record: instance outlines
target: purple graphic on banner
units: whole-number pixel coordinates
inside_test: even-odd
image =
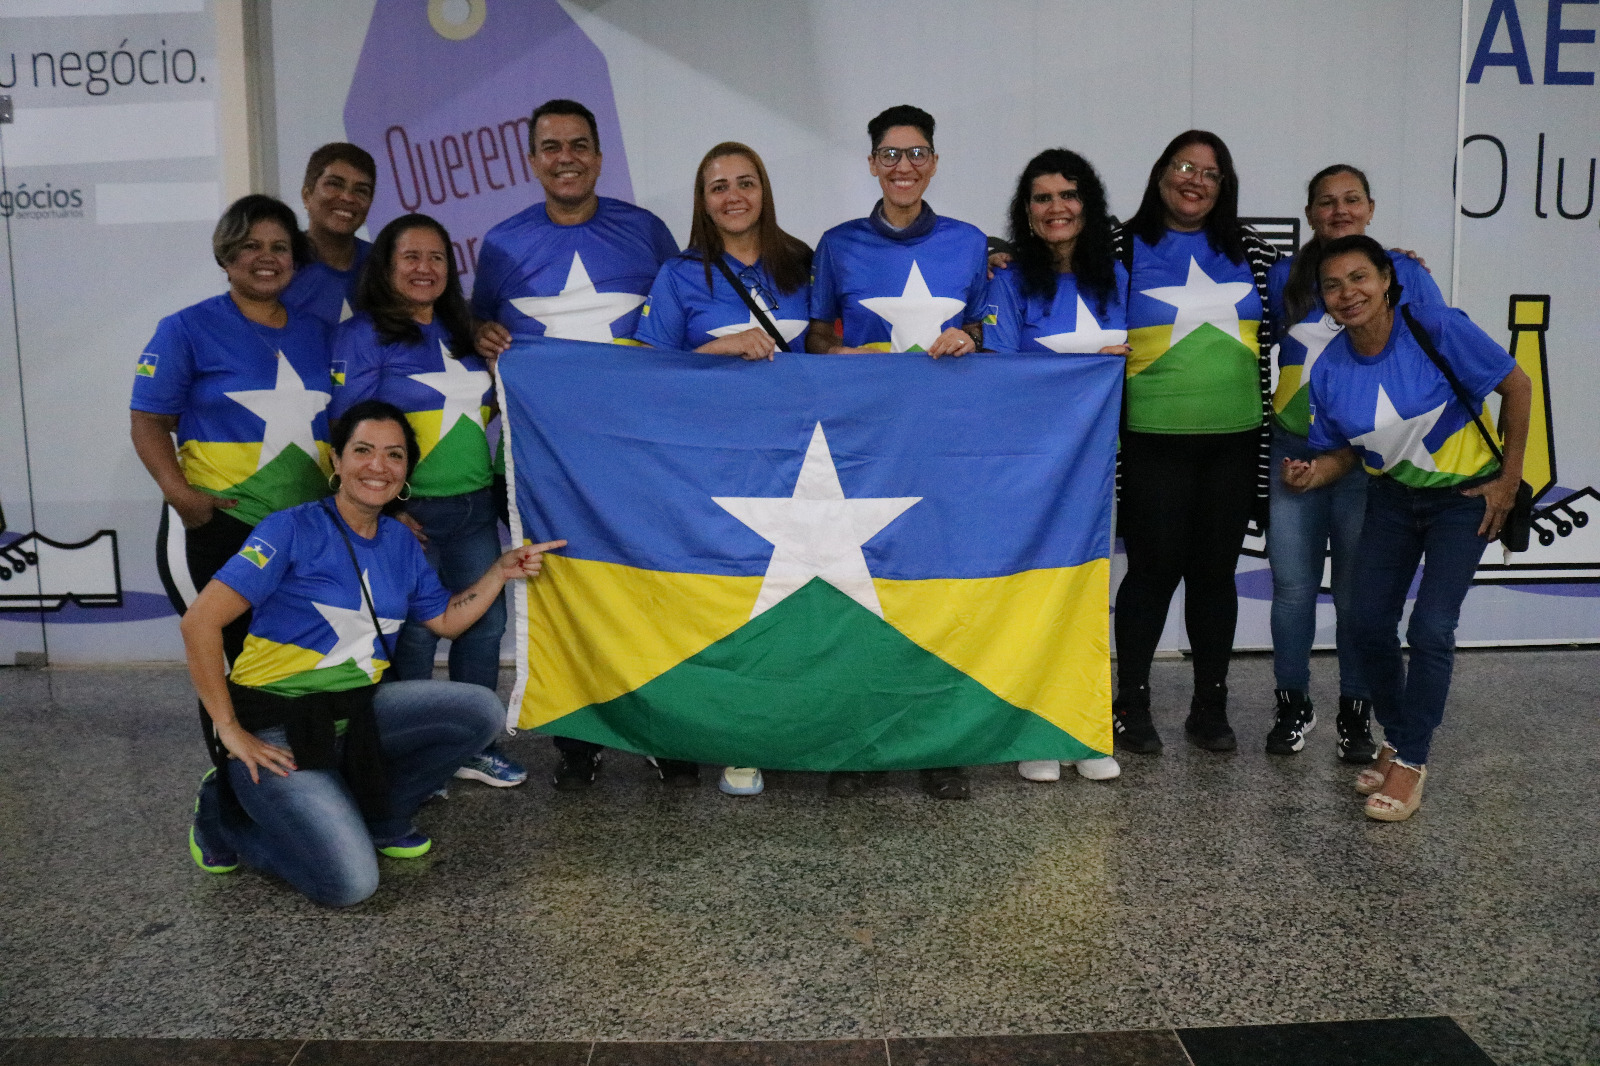
[[[384,0],[374,10],[343,113],[348,138],[373,153],[379,173],[368,223],[371,233],[401,214],[416,210],[437,218],[450,230],[464,287],[470,291],[478,249],[488,228],[545,196],[527,163],[529,114],[536,105],[557,96],[577,100],[594,112],[605,160],[598,193],[632,202],[632,189],[606,58],[555,0]]]

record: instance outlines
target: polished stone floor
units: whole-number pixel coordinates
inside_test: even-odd
[[[1465,1034],[1499,1064],[1600,1062],[1600,650],[1462,653],[1423,808],[1409,824],[1379,825],[1363,818],[1325,719],[1299,757],[1268,757],[1260,748],[1270,715],[1270,663],[1241,656],[1232,677],[1240,752],[1222,757],[1189,748],[1180,735],[1187,666],[1159,662],[1153,682],[1166,754],[1125,757],[1120,781],[1028,784],[1006,766],[976,769],[971,802],[941,804],[918,793],[913,774],[892,775],[858,800],[829,800],[817,775],[771,773],[765,796],[735,801],[716,792],[710,767],[700,791],[665,791],[640,758],[613,754],[590,793],[556,794],[545,781],[553,760],[547,739],[523,735],[505,745],[536,772],[526,787],[501,792],[462,782],[419,819],[438,844],[426,860],[385,863],[379,894],[351,911],[324,911],[256,872],[210,878],[191,865],[182,840],[203,760],[187,678],[178,667],[0,672],[0,1063],[146,1061],[127,1047],[203,1048],[186,1039],[263,1040],[260,1062],[593,1061],[1167,1062],[1177,1044],[1193,1063],[1292,1061],[1230,1054],[1231,1033],[1267,1046],[1312,1034],[1325,1051],[1365,1029],[1276,1024],[1403,1018]],[[1098,1034],[1149,1050],[1031,1057],[1020,1049],[1047,1034]],[[783,1046],[682,1044],[673,1059],[642,1050],[676,1041],[799,1041],[808,1058],[730,1057],[732,1049]],[[490,1041],[482,1058],[411,1056],[367,1040]],[[44,1038],[171,1038],[160,1046]],[[1002,1037],[989,1053],[946,1037]],[[1424,1061],[1354,1056],[1326,1062]],[[192,1061],[162,1050],[148,1061]]]

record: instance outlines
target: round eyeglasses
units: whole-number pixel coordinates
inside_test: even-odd
[[[883,146],[874,150],[872,154],[880,165],[890,169],[897,166],[902,157],[909,161],[914,168],[923,168],[933,159],[933,148],[924,146],[916,146],[905,148]]]

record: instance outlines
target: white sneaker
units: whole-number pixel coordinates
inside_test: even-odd
[[[1074,764],[1077,773],[1084,778],[1097,781],[1110,780],[1119,777],[1121,772],[1120,765],[1114,757],[1108,755],[1089,759],[1077,760]]]
[[[761,772],[758,768],[725,767],[719,782],[719,789],[726,794],[736,796],[751,796],[760,794],[765,786]]]
[[[1058,781],[1060,777],[1060,762],[1056,760],[1030,760],[1017,763],[1019,774],[1025,779],[1037,782],[1051,782]]]

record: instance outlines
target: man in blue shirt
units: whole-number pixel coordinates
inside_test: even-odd
[[[478,351],[487,358],[497,357],[516,338],[538,337],[630,343],[643,305],[660,266],[679,251],[664,222],[649,211],[594,192],[603,165],[594,115],[580,103],[557,99],[542,104],[532,115],[530,164],[547,198],[498,224],[486,234],[478,259],[471,305],[476,316],[485,322],[478,335]]]
[[[868,169],[878,180],[883,195],[868,216],[832,228],[821,237],[814,261],[808,351],[827,354],[877,351],[924,352],[934,357],[972,353],[980,343],[987,291],[987,239],[975,226],[938,216],[922,198],[937,169],[938,157],[933,148],[934,118],[923,109],[900,104],[879,114],[867,126],[872,145]]]
[[[315,254],[315,261],[298,271],[281,298],[287,307],[314,315],[332,327],[352,316],[350,300],[370,245],[355,235],[365,222],[374,197],[376,167],[372,156],[357,145],[338,141],[317,148],[309,158],[302,189],[302,200],[308,219],[306,233]]]
[[[530,123],[530,166],[545,192],[545,198],[493,227],[485,236],[479,255],[471,303],[478,320],[476,351],[486,359],[495,360],[517,339],[544,337],[631,344],[640,312],[661,264],[678,253],[678,246],[662,220],[647,210],[595,192],[603,163],[596,121],[589,109],[574,100],[554,99],[533,110]],[[552,782],[561,791],[587,788],[595,779],[602,746],[585,741],[557,736],[554,741],[561,757]],[[656,762],[664,782],[690,788],[699,780],[697,764],[661,759]]]

